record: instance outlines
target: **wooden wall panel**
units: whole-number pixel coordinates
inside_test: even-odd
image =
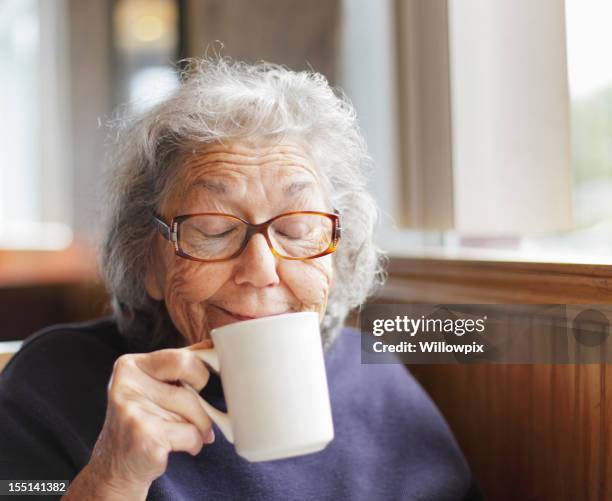
[[[12,354],[10,353],[0,353],[0,372],[2,371],[4,367],[8,362],[12,356]]]
[[[530,499],[537,500],[585,500],[602,501],[612,499],[610,480],[612,473],[610,460],[612,405],[606,395],[610,387],[610,367],[605,365],[442,365],[438,366],[414,365],[410,369],[438,405],[450,424],[487,498],[498,500]]]
[[[494,500],[565,500],[606,501],[612,498],[612,364],[517,365],[410,365],[410,369],[440,408],[454,432],[487,498]],[[430,260],[424,259],[395,259],[391,261],[389,285],[379,294],[377,302],[495,303],[612,304],[612,267],[601,266]]]
[[[98,317],[109,313],[108,297],[102,285],[95,283],[65,283],[61,284],[52,284],[21,286],[10,286],[0,287],[0,313],[2,320],[2,325],[0,329],[0,341],[9,341],[22,340],[39,330],[55,324],[83,321]]]

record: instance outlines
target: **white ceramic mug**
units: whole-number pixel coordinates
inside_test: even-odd
[[[202,406],[229,441],[234,444],[238,454],[250,461],[264,461],[291,457],[320,451],[333,439],[334,434],[325,367],[319,328],[319,315],[313,312],[298,312],[238,322],[211,330],[215,348],[193,352],[220,375],[228,411],[227,415],[200,398]]]

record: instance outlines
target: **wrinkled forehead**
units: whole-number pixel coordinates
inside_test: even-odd
[[[172,190],[173,195],[166,206],[176,206],[177,201],[203,194],[222,199],[254,199],[258,196],[273,200],[296,197],[307,200],[310,195],[326,198],[320,173],[305,146],[297,141],[269,142],[234,142],[209,144],[195,149],[184,157]]]

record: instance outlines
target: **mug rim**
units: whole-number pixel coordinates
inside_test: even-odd
[[[290,312],[277,315],[272,315],[235,322],[222,326],[215,328],[210,331],[211,337],[220,330],[233,327],[233,326],[240,325],[249,324],[249,325],[266,321],[273,318],[276,319],[282,319],[291,316],[291,317],[300,316],[309,316],[314,315],[318,318],[319,314],[317,312],[309,311],[301,311],[297,312]]]

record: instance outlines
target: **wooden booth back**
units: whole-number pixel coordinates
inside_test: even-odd
[[[567,500],[602,501],[612,499],[612,364],[520,365],[471,365],[410,365],[410,370],[434,399],[451,426],[487,498],[494,500]],[[391,261],[389,281],[377,302],[407,302],[445,304],[471,303],[564,304],[612,304],[612,268],[603,266],[477,262],[416,259],[396,259]]]

